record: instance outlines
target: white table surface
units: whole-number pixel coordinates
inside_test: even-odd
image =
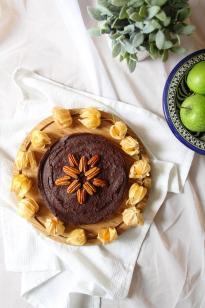
[[[95,92],[86,75],[90,73],[86,70],[85,59],[80,55],[80,51],[76,54],[72,40],[68,41],[67,33],[63,23],[60,19],[58,11],[56,9],[56,0],[18,0],[5,1],[2,3],[7,3],[10,7],[0,21],[0,96],[1,116],[11,117],[14,112],[16,101],[20,99],[20,94],[13,82],[11,77],[14,70],[17,66],[22,66],[37,71],[45,76],[64,83],[79,89],[91,92]],[[125,67],[112,58],[105,39],[95,39],[95,45],[104,65],[117,98],[123,101],[142,106],[162,116],[161,97],[163,86],[169,72],[173,66],[181,58],[174,56],[163,66],[158,60],[154,63],[149,60],[139,64],[134,74],[129,75]],[[20,298],[20,273],[6,272],[3,260],[3,255],[1,252],[0,257],[0,307],[5,308],[27,308],[31,306]],[[186,38],[183,43],[188,47],[190,51],[200,49],[205,47],[205,21],[204,17],[205,7],[205,0],[192,0],[191,3],[193,10],[192,21],[197,27],[197,31],[193,38]],[[205,211],[204,182],[204,175],[205,169],[204,158],[196,155],[190,173],[189,178],[193,186],[199,202],[198,210],[202,220],[204,223]],[[149,78],[158,78],[158,84],[153,93],[152,100],[150,100],[150,96],[146,95],[147,91],[143,87],[147,86],[147,80],[139,80],[141,70],[147,70]],[[81,0],[79,1],[86,25],[91,25],[91,21],[86,17],[86,5],[95,1]],[[108,308],[112,306],[111,301],[105,301],[102,306]],[[104,91],[102,94],[108,97],[113,97],[112,93]],[[0,251],[3,251],[1,234],[0,236]],[[80,36],[76,28],[76,39],[80,40]]]

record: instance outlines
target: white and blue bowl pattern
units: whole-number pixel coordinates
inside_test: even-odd
[[[191,132],[184,127],[180,119],[179,112],[181,103],[183,102],[186,97],[191,95],[192,93],[187,86],[186,81],[187,76],[191,68],[197,63],[205,60],[205,49],[194,52],[180,61],[174,68],[171,72],[167,80],[164,88],[163,97],[163,108],[165,117],[168,124],[171,130],[178,140],[188,147],[192,150],[200,154],[205,155],[205,133],[195,133]]]

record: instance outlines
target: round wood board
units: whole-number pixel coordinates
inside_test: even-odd
[[[19,149],[25,151],[30,150],[34,152],[38,165],[42,157],[49,147],[47,147],[43,150],[38,150],[33,148],[31,142],[31,133],[37,129],[47,133],[50,138],[51,138],[52,144],[60,138],[64,136],[79,133],[83,133],[87,132],[100,135],[107,138],[121,149],[120,140],[113,139],[110,135],[109,130],[111,125],[120,120],[117,116],[101,111],[101,125],[96,129],[88,129],[79,122],[79,116],[81,109],[74,109],[70,110],[73,120],[72,127],[64,129],[58,126],[54,121],[52,116],[45,119],[35,126],[31,132],[26,137]],[[148,191],[146,195],[142,201],[138,203],[136,207],[142,211],[145,207],[148,199],[151,182],[151,174],[142,180],[129,179],[127,190],[127,198],[125,198],[117,212],[108,219],[95,224],[74,226],[77,228],[82,228],[86,231],[87,241],[86,245],[93,244],[102,244],[97,238],[98,231],[103,228],[115,227],[119,236],[131,226],[125,225],[122,220],[122,212],[126,207],[126,202],[128,198],[128,192],[130,185],[136,182],[147,187]],[[48,217],[55,217],[46,206],[42,198],[38,191],[37,184],[37,179],[38,167],[34,169],[29,168],[23,169],[22,173],[29,177],[32,181],[32,188],[26,195],[26,197],[34,199],[39,205],[39,210],[34,217],[28,221],[39,231],[50,238],[61,243],[68,244],[66,240],[67,235],[73,228],[67,226],[63,235],[58,235],[54,236],[49,234],[46,230],[45,226],[45,222]],[[132,164],[138,159],[145,159],[149,160],[149,157],[143,144],[136,134],[127,125],[128,129],[127,134],[138,140],[140,147],[140,154],[132,157],[123,152],[127,167],[128,174]],[[17,169],[14,163],[14,167],[13,176],[20,173]]]

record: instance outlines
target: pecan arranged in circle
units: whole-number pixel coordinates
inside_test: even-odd
[[[107,181],[101,178],[96,177],[101,172],[101,168],[97,166],[100,160],[100,156],[97,154],[93,156],[88,160],[85,156],[82,156],[78,162],[74,154],[68,154],[68,163],[70,164],[63,167],[63,171],[66,175],[56,179],[54,184],[57,186],[68,186],[67,191],[68,194],[76,193],[77,200],[79,204],[85,204],[87,196],[89,195],[91,196],[97,192],[97,187],[103,187],[107,185]]]

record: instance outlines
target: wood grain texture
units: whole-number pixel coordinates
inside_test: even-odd
[[[109,130],[111,125],[120,120],[119,118],[111,114],[105,112],[101,112],[101,125],[96,129],[89,130],[78,121],[80,112],[80,109],[74,109],[70,111],[72,115],[73,121],[72,127],[64,129],[58,126],[53,120],[52,116],[45,119],[35,126],[31,132],[26,137],[20,147],[21,150],[30,150],[34,152],[37,161],[37,165],[39,165],[40,159],[50,146],[48,146],[43,150],[37,150],[32,147],[31,142],[31,134],[33,130],[38,129],[48,134],[52,141],[52,144],[60,138],[64,136],[76,133],[85,133],[87,132],[103,136],[107,138],[121,149],[120,140],[113,139],[110,135]],[[37,177],[38,167],[34,169],[28,168],[22,170],[22,173],[31,178],[33,184],[31,190],[27,193],[26,197],[30,197],[36,200],[39,205],[39,210],[36,214],[30,221],[34,228],[35,228],[46,236],[61,243],[68,244],[66,241],[66,236],[72,229],[67,225],[63,236],[52,236],[46,231],[45,222],[48,217],[54,217],[53,215],[45,205],[37,188]],[[98,231],[102,228],[113,227],[117,228],[118,235],[126,231],[130,227],[124,224],[122,220],[122,212],[126,205],[126,201],[128,198],[128,190],[132,183],[137,182],[143,185],[143,182],[138,181],[135,179],[129,179],[126,196],[127,196],[116,213],[108,219],[96,224],[84,225],[77,226],[74,228],[82,228],[86,231],[87,239],[87,245],[92,244],[102,244],[97,238]],[[133,163],[133,162],[140,158],[145,157],[149,160],[148,154],[143,144],[133,130],[128,127],[127,136],[129,135],[138,140],[140,147],[140,154],[136,157],[132,157],[123,152],[127,167],[127,173]],[[139,207],[142,211],[146,205],[149,194],[149,188],[148,192],[143,200],[140,202]],[[14,163],[14,168],[13,175],[18,174],[19,172]],[[150,176],[145,179],[152,177]]]

